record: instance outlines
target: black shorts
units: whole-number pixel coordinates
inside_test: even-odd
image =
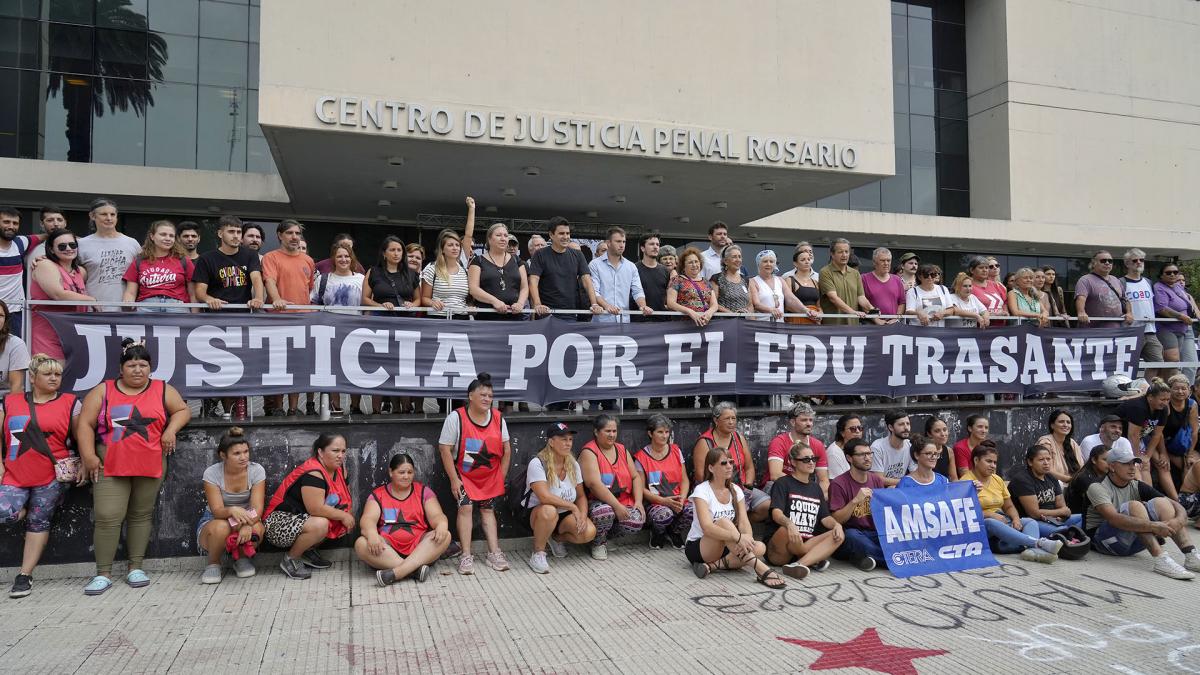
[[[557,532],[565,518],[570,515],[570,511],[565,511],[563,512],[558,512],[558,518],[553,532]],[[533,507],[526,507],[524,511],[525,515],[525,522],[529,524],[534,509],[540,507],[541,505]]]
[[[696,539],[687,541],[684,548],[686,558],[692,563],[705,563],[714,561],[705,561],[702,557],[700,547],[700,539]],[[724,558],[731,551],[725,546],[718,559]]]

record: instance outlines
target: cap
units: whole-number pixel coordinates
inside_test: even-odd
[[[1110,464],[1115,462],[1116,463],[1126,464],[1132,462],[1138,464],[1142,464],[1142,459],[1135,456],[1131,447],[1121,445],[1110,449],[1107,456],[1107,460]]]
[[[1099,425],[1110,423],[1122,423],[1122,425],[1124,421],[1119,415],[1113,414],[1108,414],[1103,417],[1100,421]]]
[[[558,422],[550,425],[545,429],[545,437],[547,440],[555,436],[574,435],[576,432],[572,430],[563,422]]]
[[[516,236],[510,234],[507,239],[508,243],[512,243],[514,244],[518,242],[518,240]]]
[[[905,253],[900,257],[899,262],[902,264],[906,262],[911,259],[915,259],[919,261],[920,259],[918,255],[911,251]]]

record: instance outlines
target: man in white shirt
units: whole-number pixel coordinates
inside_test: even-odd
[[[111,312],[120,311],[124,290],[123,275],[143,247],[136,240],[118,231],[118,210],[114,200],[100,197],[92,202],[89,212],[89,219],[95,229],[94,233],[79,239],[78,259],[87,272],[87,293],[99,301],[114,303],[103,307],[98,311]]]
[[[1137,248],[1131,248],[1124,253],[1125,276],[1121,280],[1123,294],[1134,320],[1132,325],[1144,327],[1144,339],[1140,357],[1141,361],[1150,362],[1163,362],[1163,347],[1158,337],[1154,319],[1155,315],[1153,284],[1143,276],[1145,265],[1145,252]],[[1162,373],[1158,368],[1145,368],[1144,377],[1149,382]]]
[[[877,439],[870,446],[873,453],[871,471],[879,476],[888,487],[893,487],[916,466],[910,454],[911,423],[908,414],[902,410],[892,410],[885,415],[885,421],[889,434],[885,437]]]
[[[721,221],[715,221],[708,230],[708,234],[710,242],[710,247],[702,252],[703,260],[703,278],[708,279],[722,271],[722,251],[731,243],[727,225]]]
[[[1110,414],[1103,417],[1099,425],[1098,433],[1085,437],[1081,443],[1081,460],[1086,464],[1093,449],[1102,446],[1110,449],[1125,448],[1132,450],[1132,446],[1128,440],[1122,436],[1124,423],[1120,415]]]

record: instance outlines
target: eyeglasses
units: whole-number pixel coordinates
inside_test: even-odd
[[[1098,258],[1097,263],[1102,264],[1113,264],[1113,259],[1109,258],[1110,259],[1099,259]]]
[[[847,425],[846,430],[850,431],[859,432],[863,431],[864,427],[860,425],[856,426],[848,426]]]
[[[941,277],[941,273],[939,272],[931,272],[924,275],[927,278],[939,278]]]
[[[1128,260],[1128,262],[1136,263],[1140,263],[1144,262],[1144,258],[1133,258]]]
[[[924,457],[937,459],[941,457],[943,453],[939,452],[930,453],[928,452],[921,452],[920,456]]]
[[[722,466],[727,466],[732,464],[733,462],[730,460],[722,460],[717,463]]]
[[[873,451],[867,451],[869,452],[856,453],[852,454],[852,457],[870,457],[874,455]]]
[[[1161,273],[1165,276],[1166,275],[1177,275],[1181,273],[1180,270],[1165,270]]]
[[[808,457],[796,458],[793,460],[794,462],[809,463],[814,463],[816,460],[815,456],[806,456]]]
[[[56,247],[58,251],[67,252],[65,251],[77,249],[79,245],[78,242],[73,241],[71,242],[59,243]]]

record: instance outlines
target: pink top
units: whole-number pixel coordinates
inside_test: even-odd
[[[881,313],[887,315],[896,314],[898,307],[903,314],[905,290],[903,282],[899,276],[891,274],[886,282],[881,282],[873,272],[866,272],[861,275],[865,295],[875,308],[879,309]]]
[[[1007,315],[1007,292],[1002,283],[989,280],[982,283],[974,282],[971,293],[979,299],[990,315]],[[1002,326],[1007,324],[1006,320],[990,321],[990,326]]]
[[[43,353],[60,360],[65,359],[59,338],[49,322],[41,313],[48,312],[89,312],[88,306],[33,306],[31,333],[32,354]],[[86,295],[87,291],[81,268],[71,271],[51,261],[42,263],[55,265],[59,270],[62,287],[66,290]],[[53,300],[44,290],[35,278],[30,285],[30,300]]]

